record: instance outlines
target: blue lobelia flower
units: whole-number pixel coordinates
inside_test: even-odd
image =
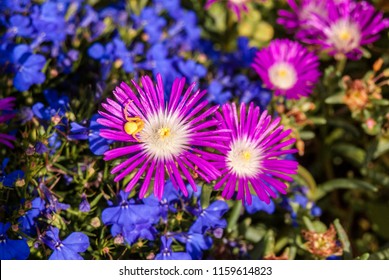
[[[212,246],[212,238],[203,234],[189,231],[188,233],[181,233],[175,236],[176,239],[182,243],[185,244],[187,253],[191,256],[192,259],[195,259],[200,260],[202,257],[204,249],[205,250],[209,250]]]
[[[205,209],[197,208],[195,212],[197,219],[191,227],[190,232],[203,234],[209,229],[220,228],[224,228],[228,225],[225,219],[222,219],[222,216],[227,212],[229,208],[227,203],[221,200],[217,200],[210,205]]]
[[[10,14],[12,14],[16,12],[26,12],[31,5],[31,0],[2,0],[0,3],[0,11],[2,12],[6,12]]]
[[[70,205],[68,204],[63,203],[59,202],[58,198],[53,194],[49,188],[47,188],[44,182],[40,182],[38,186],[40,190],[43,194],[47,202],[46,207],[46,211],[48,211],[50,213],[56,213],[62,210],[66,210],[70,208]]]
[[[30,250],[27,243],[25,239],[17,239],[19,240],[9,239],[9,238],[6,232],[11,227],[10,223],[6,223],[6,224],[0,222],[0,260],[23,260],[27,259],[30,253]]]
[[[28,16],[24,16],[19,14],[17,14],[10,17],[8,26],[7,35],[5,36],[11,37],[18,36],[26,38],[31,38],[31,36],[33,36],[34,29],[31,25],[31,20]]]
[[[138,239],[143,239],[152,241],[156,239],[155,238],[157,231],[154,226],[149,222],[151,221],[147,221],[147,222],[135,224],[130,226],[124,226],[122,227],[117,224],[113,224],[111,231],[112,236],[122,235],[123,236],[125,241],[130,245],[134,244]]]
[[[25,233],[29,235],[35,235],[36,233],[36,228],[35,226],[36,222],[36,218],[44,211],[45,207],[45,202],[46,201],[42,200],[39,196],[31,201],[31,209],[30,209],[23,214],[18,220],[20,230]]]
[[[184,61],[182,60],[177,63],[178,69],[187,79],[190,82],[196,82],[201,78],[205,77],[207,71],[205,67],[203,65],[199,64],[192,60],[190,60]]]
[[[223,87],[222,83],[216,80],[213,80],[209,85],[208,90],[208,94],[207,99],[211,102],[213,102],[217,104],[224,104],[230,100],[232,96],[232,95],[231,91],[227,89],[227,90]]]
[[[8,187],[13,187],[14,183],[18,180],[24,178],[24,172],[21,170],[17,170],[12,172],[8,174],[5,171],[5,169],[10,159],[9,158],[5,158],[2,162],[0,172],[0,182],[3,186]]]
[[[117,224],[121,226],[133,225],[146,222],[150,220],[158,210],[148,206],[147,205],[137,204],[132,200],[128,200],[129,192],[120,191],[118,198],[118,202],[116,206],[111,206],[103,210],[102,215],[102,220],[104,224],[109,225]]]
[[[68,137],[69,140],[89,140],[89,147],[93,154],[98,155],[103,155],[105,151],[109,150],[109,146],[114,140],[109,140],[100,136],[99,133],[101,128],[105,127],[95,121],[99,118],[99,114],[94,114],[90,121],[89,128],[84,125],[74,122],[70,123],[71,128]]]
[[[79,206],[79,210],[82,212],[89,212],[91,208],[90,204],[89,203],[85,194],[82,194],[81,198],[81,202]]]
[[[35,148],[35,152],[39,154],[43,154],[48,151],[48,149],[45,144],[40,141],[37,141],[34,147]]]
[[[180,197],[179,193],[173,186],[172,182],[169,179],[165,184],[164,194],[163,195],[161,200],[155,197],[154,193],[143,199],[144,204],[159,210],[158,216],[162,218],[164,222],[167,222],[168,215],[168,211],[175,213],[176,211],[175,203],[176,204],[180,202]]]
[[[246,201],[244,205],[246,210],[249,214],[253,214],[260,211],[263,211],[269,214],[270,214],[274,213],[275,209],[275,205],[272,199],[268,205],[257,196],[253,196],[252,203],[251,205],[248,205]]]
[[[41,55],[33,54],[29,46],[22,44],[18,45],[12,49],[11,59],[15,72],[15,76],[13,82],[16,89],[20,91],[24,91],[29,89],[33,85],[37,84],[41,84],[44,82],[46,77],[42,71],[46,61],[45,57]]]
[[[40,238],[53,252],[49,258],[49,260],[80,260],[84,259],[78,254],[86,251],[90,244],[89,239],[87,235],[81,232],[74,232],[69,235],[64,241],[61,241],[59,237],[59,229],[54,227],[50,227],[50,229],[43,235]]]
[[[166,238],[165,236],[162,236],[161,239],[162,242],[161,249],[160,253],[156,255],[155,260],[191,260],[191,256],[188,253],[184,252],[173,252],[171,248],[172,241],[174,241],[170,238]]]

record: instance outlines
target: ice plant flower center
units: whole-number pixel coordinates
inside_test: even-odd
[[[169,159],[180,154],[188,144],[189,131],[189,127],[183,123],[177,113],[166,114],[168,113],[161,111],[153,116],[152,116],[146,121],[140,137],[144,143],[144,148],[149,155],[156,159]]]
[[[329,41],[334,47],[337,51],[346,53],[351,51],[359,47],[361,39],[361,33],[358,26],[354,23],[346,19],[341,19],[336,22],[330,26],[327,36]]]
[[[297,80],[297,74],[293,66],[288,63],[284,62],[278,62],[274,64],[269,68],[269,78],[272,84],[276,87],[283,90],[287,90],[293,87],[295,84]]]
[[[227,166],[230,168],[231,172],[240,177],[250,177],[254,176],[260,172],[261,162],[261,155],[260,150],[256,147],[255,143],[251,141],[246,138],[241,138],[231,143],[230,150],[227,155],[226,162],[227,160]]]
[[[246,2],[248,2],[248,0],[230,0],[231,3],[238,4],[242,4]]]

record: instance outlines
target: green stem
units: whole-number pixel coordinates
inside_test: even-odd
[[[337,60],[336,71],[337,69],[337,74],[342,75],[344,71],[346,65],[347,59],[347,57],[345,56],[341,57]]]
[[[228,220],[227,232],[231,232],[236,226],[236,224],[240,216],[243,205],[241,201],[235,201],[231,214]]]

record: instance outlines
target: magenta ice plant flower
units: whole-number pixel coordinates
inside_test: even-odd
[[[207,9],[215,3],[218,2],[227,2],[227,7],[235,13],[238,18],[238,20],[240,20],[242,11],[247,13],[248,12],[248,8],[247,3],[254,1],[252,0],[208,0],[205,6],[206,10]]]
[[[305,28],[309,29],[309,26],[307,26],[307,22],[314,14],[319,14],[327,16],[327,1],[319,0],[303,0],[299,1],[293,0],[287,0],[287,4],[288,3],[292,11],[286,10],[282,10],[281,8],[278,12],[279,17],[276,22],[282,25],[290,32],[297,32],[297,31]]]
[[[275,91],[275,95],[283,95],[288,99],[298,99],[302,96],[308,96],[312,91],[320,75],[318,57],[309,51],[299,43],[285,39],[276,39],[271,42],[269,46],[257,52],[256,56],[252,65],[267,87]]]
[[[1,99],[0,100],[0,125],[15,117],[15,114],[13,113],[12,112],[14,105],[15,98],[13,97],[9,97]],[[1,143],[11,148],[13,148],[14,147],[12,143],[16,138],[14,136],[2,133],[0,133],[0,143]]]
[[[126,83],[122,83],[113,93],[116,100],[108,98],[101,106],[106,110],[99,112],[102,117],[96,121],[106,128],[100,130],[100,136],[109,139],[123,143],[123,146],[112,149],[103,154],[106,161],[121,158],[126,159],[111,170],[111,174],[119,174],[113,179],[116,183],[132,173],[132,177],[126,187],[126,191],[132,190],[139,181],[142,175],[145,175],[140,188],[139,197],[144,197],[152,181],[154,185],[154,194],[159,200],[162,198],[166,179],[170,179],[176,189],[180,189],[184,195],[188,196],[188,191],[184,182],[183,177],[189,182],[194,191],[198,191],[192,174],[196,174],[207,182],[214,180],[221,174],[212,163],[222,156],[212,151],[225,149],[221,142],[229,138],[227,131],[217,129],[218,121],[209,117],[218,109],[218,105],[207,109],[208,102],[202,100],[206,93],[200,90],[194,91],[195,83],[191,84],[184,92],[185,79],[176,79],[172,86],[169,99],[165,100],[164,86],[160,75],[157,75],[157,82],[155,86],[148,76],[141,77],[142,88],[135,81],[131,82],[136,90],[135,92]],[[205,147],[212,150],[204,151]]]
[[[270,203],[270,197],[277,198],[277,192],[282,194],[286,193],[287,185],[283,180],[288,181],[292,181],[291,174],[296,174],[298,165],[297,161],[284,159],[284,156],[294,153],[298,150],[289,147],[295,142],[295,138],[288,138],[292,130],[284,130],[279,117],[273,120],[271,116],[265,111],[261,113],[260,108],[251,103],[246,110],[246,105],[242,103],[238,112],[235,104],[227,104],[222,106],[221,113],[217,112],[216,117],[220,120],[222,129],[230,129],[232,132],[231,137],[227,144],[228,148],[224,153],[224,160],[219,163],[221,172],[221,178],[215,185],[216,190],[223,189],[222,196],[227,199],[231,199],[237,190],[236,199],[251,205],[252,201],[252,193],[256,193],[259,198],[268,204]]]
[[[389,27],[389,20],[383,18],[383,13],[376,11],[373,5],[365,1],[358,2],[352,1],[338,1],[330,0],[326,3],[327,9],[325,13],[315,13],[305,22],[309,28],[301,30],[296,34],[296,38],[306,43],[316,45],[325,50],[331,55],[336,56],[345,56],[351,59],[358,59],[363,55],[362,46],[372,43],[379,39],[381,31]]]

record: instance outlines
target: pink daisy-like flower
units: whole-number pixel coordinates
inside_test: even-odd
[[[291,174],[296,174],[298,165],[296,161],[280,158],[286,155],[296,153],[296,149],[286,148],[296,142],[293,138],[286,140],[292,130],[284,130],[283,126],[279,125],[280,117],[273,120],[266,110],[261,115],[259,107],[255,106],[251,102],[246,112],[246,104],[241,104],[239,114],[235,104],[226,104],[222,106],[221,113],[217,112],[215,117],[220,120],[222,129],[228,129],[232,131],[232,136],[227,144],[229,148],[222,154],[225,154],[224,159],[218,165],[222,173],[222,179],[214,185],[216,190],[223,188],[222,195],[227,199],[231,199],[237,189],[236,199],[246,201],[250,205],[252,201],[251,193],[256,193],[260,199],[267,203],[270,203],[270,197],[276,198],[278,192],[285,194],[287,186],[281,179],[288,181],[292,181]]]
[[[185,79],[176,79],[173,84],[169,99],[166,103],[163,83],[160,75],[158,75],[156,86],[148,76],[141,77],[142,89],[135,81],[131,82],[136,89],[137,94],[124,82],[113,92],[117,102],[109,98],[102,105],[106,112],[98,111],[102,117],[96,121],[107,128],[100,131],[100,135],[107,139],[124,142],[124,146],[110,150],[104,153],[104,160],[111,160],[122,157],[127,159],[112,169],[111,174],[119,174],[113,179],[116,183],[132,173],[133,176],[125,188],[126,192],[132,190],[143,174],[144,176],[143,182],[140,188],[139,197],[144,198],[150,183],[154,182],[154,195],[161,200],[163,194],[165,182],[165,173],[167,173],[174,186],[182,191],[184,195],[189,195],[182,176],[186,178],[195,192],[196,186],[191,171],[201,177],[208,182],[215,179],[220,175],[220,171],[215,168],[213,162],[222,156],[202,149],[205,147],[217,150],[223,149],[222,141],[228,139],[228,132],[217,129],[218,121],[214,119],[207,119],[218,109],[218,105],[206,110],[207,101],[200,101],[207,92],[198,90],[194,92],[195,83],[191,84],[184,92]]]
[[[373,6],[368,2],[340,1],[328,0],[326,13],[321,13],[313,14],[306,22],[308,28],[299,31],[295,36],[300,40],[309,44],[315,44],[328,51],[331,56],[344,55],[351,59],[359,59],[362,55],[361,46],[375,42],[381,36],[378,34],[389,26],[389,20],[383,18],[383,13],[377,12]]]
[[[314,54],[310,52],[300,44],[286,39],[278,39],[272,41],[268,47],[258,51],[252,65],[267,87],[274,90],[276,95],[283,95],[288,99],[297,99],[303,96],[307,96],[312,92],[313,88],[318,80],[320,73],[318,69],[319,65],[318,57]]]
[[[278,12],[279,17],[276,22],[282,25],[290,32],[295,32],[302,29],[309,28],[307,25],[307,21],[315,14],[319,14],[323,16],[327,16],[327,1],[319,0],[302,0],[297,2],[294,0],[287,0],[287,2],[292,10],[293,11],[280,10]]]
[[[15,98],[13,97],[8,97],[6,98],[0,99],[0,125],[11,119],[15,117],[15,114],[7,112],[1,112],[4,111],[11,111],[13,110]],[[11,141],[17,140],[14,136],[6,134],[0,133],[0,143],[1,143],[11,148],[13,148],[14,147]]]
[[[237,15],[238,19],[239,20],[240,20],[242,11],[247,13],[248,12],[248,8],[247,3],[253,1],[251,0],[208,0],[205,6],[206,10],[207,9],[214,4],[214,3],[223,1],[227,2],[227,7],[231,10]]]

